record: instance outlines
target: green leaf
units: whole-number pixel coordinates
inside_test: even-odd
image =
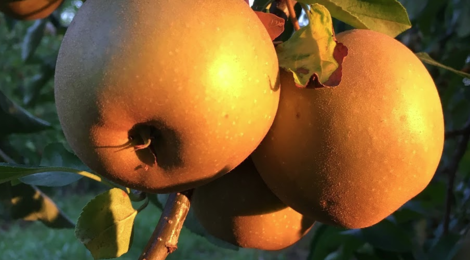
[[[442,207],[445,205],[445,201],[447,190],[447,182],[435,180],[430,183],[424,190],[415,197],[412,201],[419,202],[422,207],[426,209],[430,208],[434,209],[437,207]]]
[[[301,0],[297,2],[309,4],[318,3],[324,5],[330,11],[332,16],[356,28],[363,29],[368,29],[376,31],[395,37],[412,26],[405,8],[396,0]]]
[[[342,244],[338,255],[339,259],[351,259],[354,254],[357,250],[365,245],[364,241],[360,240],[353,236],[349,236],[344,234],[344,240],[343,244]]]
[[[393,214],[394,217],[397,223],[404,223],[424,218],[425,216],[422,211],[424,211],[420,208],[414,208],[419,206],[419,204],[409,203],[407,203]]]
[[[77,156],[66,150],[62,143],[52,143],[45,147],[41,161],[41,166],[46,166],[67,167],[84,171],[90,171],[80,160]],[[25,183],[33,185],[41,186],[58,187],[68,185],[77,181],[84,177],[74,172],[43,172],[23,177],[19,180]]]
[[[423,11],[420,14],[418,18],[417,16],[416,24],[424,35],[428,35],[432,34],[431,31],[433,26],[435,26],[436,22],[436,17],[440,11],[446,7],[447,0],[428,0]],[[407,0],[409,1],[413,1],[415,4],[419,5],[422,4],[414,0]]]
[[[151,193],[147,194],[147,198],[148,197],[150,202],[158,208],[163,211],[163,204],[159,201],[158,196],[157,194],[149,194]]]
[[[333,34],[332,19],[327,9],[323,6],[318,4],[313,4],[307,14],[309,21],[309,25],[302,28],[294,33],[290,39],[276,47],[280,67],[281,67],[293,73],[295,84],[305,87],[309,82],[313,84],[313,88],[324,84],[328,86],[334,86],[338,85],[341,79],[341,64],[343,59],[347,54],[347,48],[342,45],[336,43]],[[312,83],[310,81],[313,76]]]
[[[355,251],[366,243],[358,239],[352,235],[347,234],[345,229],[337,227],[321,224],[317,222],[316,225],[315,233],[310,245],[310,253],[307,259],[310,260],[339,259],[350,259]]]
[[[53,78],[55,70],[55,66],[47,62],[42,65],[40,73],[34,76],[25,91],[26,92],[23,98],[23,103],[27,106],[31,106],[35,105],[39,98],[42,90],[51,79]],[[54,63],[55,61],[56,54],[54,55]]]
[[[346,229],[330,226],[324,224],[316,223],[316,227],[313,239],[311,240],[310,249],[310,253],[307,259],[310,260],[323,260],[331,253],[339,248],[343,241],[344,236],[340,233]]]
[[[409,16],[410,20],[414,21],[419,17],[420,17],[423,11],[426,7],[428,4],[428,0],[422,0],[418,1],[414,0],[400,0],[400,2],[405,8]],[[432,0],[435,1],[437,0]]]
[[[45,130],[50,128],[51,126],[49,123],[30,114],[30,113],[7,98],[1,90],[0,92],[0,121],[2,125],[0,128],[0,136],[8,135],[14,133],[32,133]]]
[[[14,219],[22,219],[28,221],[40,221],[47,226],[51,228],[74,228],[75,224],[66,216],[48,196],[41,192],[38,188],[24,184],[20,184],[10,188],[11,190],[11,214]]]
[[[368,243],[374,247],[388,251],[395,252],[407,252],[412,250],[412,242],[410,237],[406,231],[399,226],[388,219],[383,220],[375,225],[368,228],[361,229],[361,235],[364,241]]]
[[[461,238],[461,236],[457,234],[449,234],[449,235],[441,237],[433,247],[429,250],[428,255],[428,259],[431,260],[452,260],[454,257],[458,252],[461,246],[462,245],[458,243]]]
[[[44,171],[44,169],[40,167],[30,167],[22,165],[15,165],[4,163],[0,163],[0,183],[3,183],[11,181],[22,177],[25,176],[37,173]]]
[[[117,258],[128,252],[131,245],[134,222],[137,212],[132,206],[130,198],[126,192],[118,188],[114,188],[97,196],[84,207],[78,221],[75,232],[77,237],[87,248],[91,253],[95,259]]]
[[[47,19],[43,19],[39,20],[36,20],[33,25],[31,25],[28,29],[23,41],[22,48],[21,56],[24,62],[30,59],[34,54],[42,39],[44,35],[45,28],[47,23]]]
[[[430,65],[436,66],[452,72],[462,77],[464,77],[470,79],[470,74],[457,70],[448,66],[442,64],[436,61],[429,56],[430,55],[424,52],[418,52],[420,53],[416,53],[416,55],[421,61]]]
[[[82,161],[74,154],[70,152],[66,149],[62,143],[49,143],[44,149],[42,156],[40,165],[43,166],[67,167],[69,168],[78,169],[84,171],[90,171],[90,169],[82,163]]]
[[[0,163],[0,184],[10,181],[13,181],[19,178],[30,175],[38,173],[51,172],[60,173],[67,172],[79,174],[92,179],[99,182],[108,183],[100,177],[96,175],[85,171],[81,171],[76,169],[64,167],[53,167],[33,166],[19,165],[4,163]]]

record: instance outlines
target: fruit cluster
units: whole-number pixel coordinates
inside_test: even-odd
[[[424,189],[431,180],[440,160],[444,139],[444,126],[442,109],[434,82],[424,66],[408,48],[391,37],[370,30],[352,30],[338,34],[336,39],[348,48],[349,53],[342,65],[342,81],[337,87],[314,89],[296,87],[291,73],[279,69],[276,52],[269,34],[254,12],[241,0],[188,1],[90,0],[81,7],[66,34],[60,49],[55,77],[55,95],[58,114],[67,141],[82,161],[99,174],[128,187],[152,193],[168,193],[194,189],[192,203],[195,214],[210,234],[239,246],[271,250],[282,249],[298,241],[312,226],[315,221],[350,228],[368,227],[384,219]]]

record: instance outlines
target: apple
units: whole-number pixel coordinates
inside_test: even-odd
[[[254,248],[264,250],[278,250],[288,247],[300,240],[311,228],[315,221],[300,214],[280,201],[268,188],[257,171],[251,159],[250,157],[229,173],[207,184],[195,189],[192,195],[191,203],[196,217],[209,234],[234,245],[246,248]]]
[[[398,41],[384,34],[368,30],[358,29],[337,34],[337,40],[345,45],[349,51],[342,68],[342,81],[337,87],[314,89],[299,88],[295,86],[292,74],[285,71],[281,71],[281,96],[278,111],[272,127],[260,145],[253,154],[253,160],[260,174],[269,187],[284,203],[303,214],[324,223],[350,228],[364,228],[375,224],[388,216],[423,190],[432,179],[442,155],[444,139],[444,124],[442,108],[436,86],[424,65],[408,48]]]
[[[246,159],[259,144],[271,126],[279,103],[279,71],[276,53],[269,35],[257,16],[245,2],[238,0],[187,1],[179,0],[156,0],[152,1],[132,0],[88,0],[80,8],[64,37],[57,60],[55,79],[55,98],[58,115],[66,139],[75,153],[90,169],[119,184],[138,190],[159,193],[177,192],[197,187],[227,173]]]

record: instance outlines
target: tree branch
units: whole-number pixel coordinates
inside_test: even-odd
[[[460,129],[446,132],[445,134],[445,138],[453,138],[464,135],[468,133],[470,133],[470,125],[468,121],[462,129]]]
[[[449,230],[450,220],[450,216],[451,212],[455,178],[457,173],[460,162],[464,155],[467,149],[470,138],[470,117],[466,123],[464,127],[460,130],[455,131],[446,133],[446,138],[452,133],[456,136],[461,135],[460,139],[457,144],[457,148],[456,149],[453,157],[449,164],[444,171],[448,174],[448,184],[447,188],[446,201],[443,231],[444,235],[448,234]]]
[[[153,233],[139,259],[140,260],[164,260],[168,255],[176,250],[179,236],[190,207],[190,198],[193,190],[185,192],[170,194],[158,223]]]

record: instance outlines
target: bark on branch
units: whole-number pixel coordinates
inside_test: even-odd
[[[190,207],[190,198],[192,191],[187,191],[189,192],[175,193],[170,194],[158,223],[152,235],[140,257],[139,260],[164,260],[168,255],[176,250],[179,236]]]

